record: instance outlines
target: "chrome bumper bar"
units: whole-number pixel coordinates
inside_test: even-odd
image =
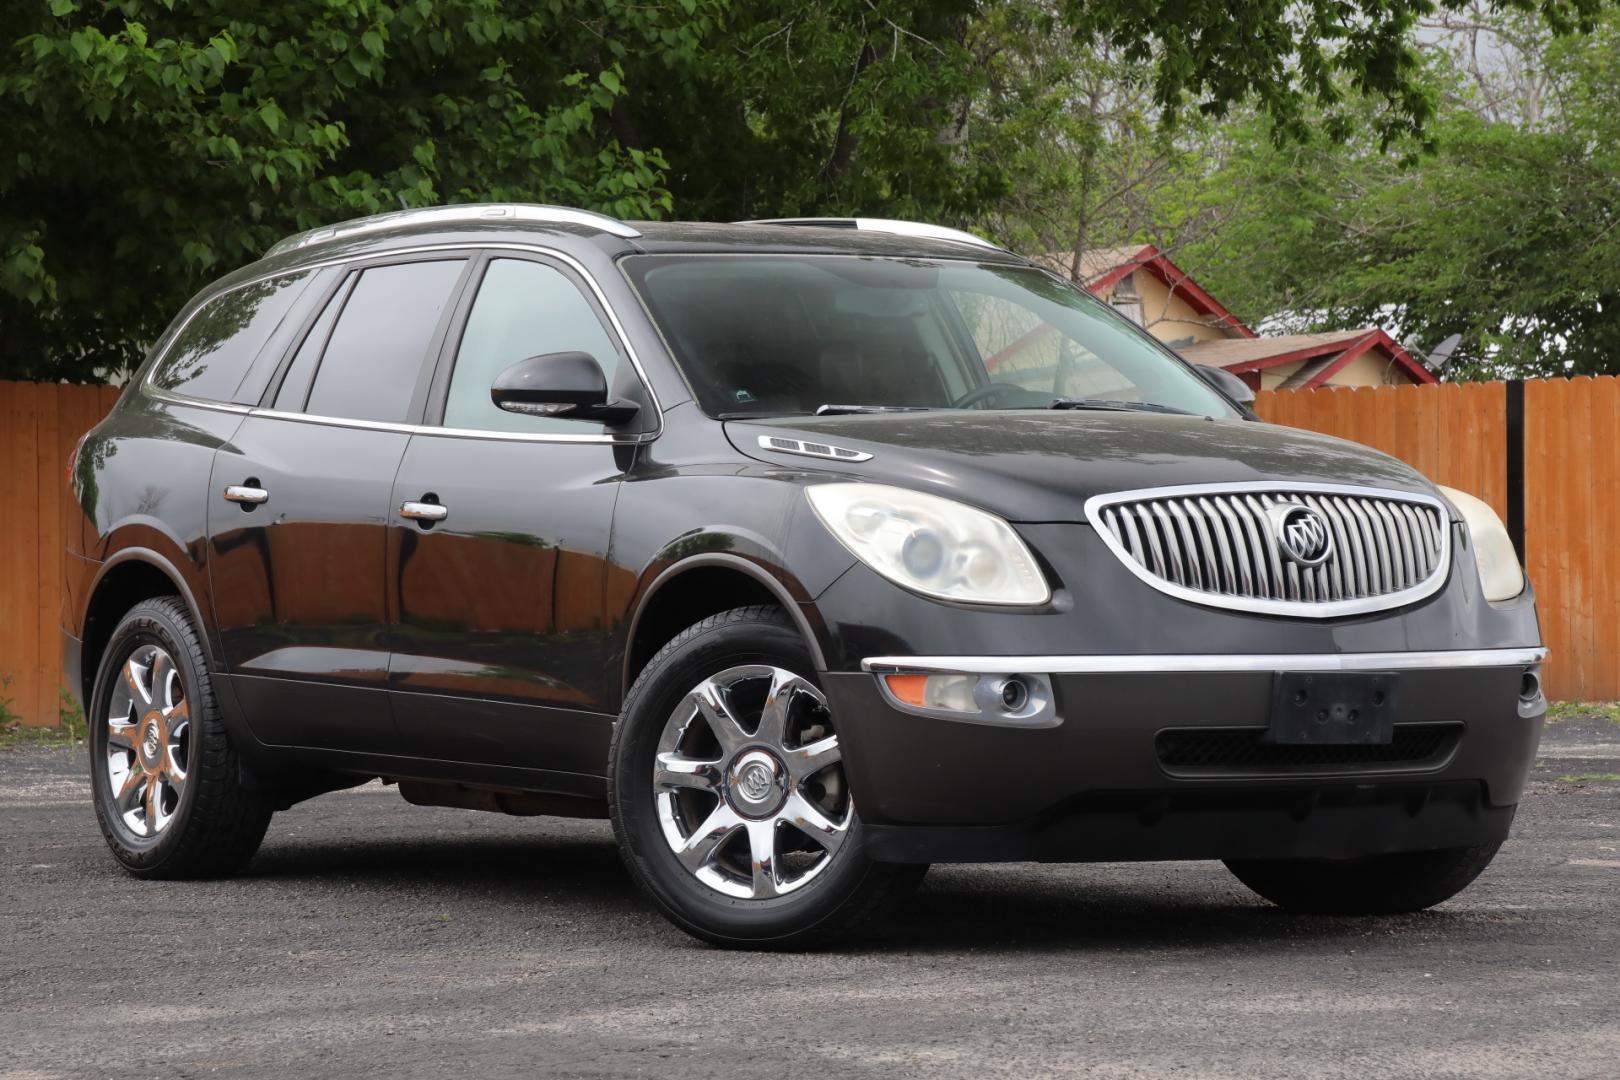
[[[863,671],[878,673],[1045,674],[1142,674],[1307,671],[1393,671],[1526,666],[1540,663],[1548,656],[1545,647],[1497,649],[1317,654],[1215,654],[1107,655],[871,657],[862,661]]]

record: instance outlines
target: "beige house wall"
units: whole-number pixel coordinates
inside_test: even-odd
[[[1330,387],[1373,387],[1389,385],[1408,385],[1414,381],[1402,369],[1395,365],[1391,357],[1380,348],[1373,348],[1354,359],[1338,371],[1323,385]],[[1260,370],[1261,390],[1275,390],[1309,361],[1296,361]]]
[[[1129,276],[1142,302],[1144,326],[1161,341],[1186,343],[1189,338],[1196,342],[1228,338],[1229,334],[1195,310],[1179,293],[1173,294],[1167,284],[1155,275],[1139,269]],[[1101,293],[1102,298],[1112,302],[1116,285]]]

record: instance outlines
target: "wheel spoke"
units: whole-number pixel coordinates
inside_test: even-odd
[[[828,767],[841,761],[841,749],[836,735],[830,735],[811,743],[787,751],[785,757],[789,770],[796,779],[808,778]]]
[[[109,717],[107,725],[107,737],[109,745],[113,747],[127,749],[133,752],[137,739],[138,724],[129,723],[126,717]]]
[[[841,846],[847,834],[848,822],[835,823],[799,792],[795,792],[788,797],[779,815],[779,819],[790,823],[821,846],[830,854],[836,852]]]
[[[717,791],[721,781],[721,767],[719,761],[704,761],[685,757],[676,753],[659,753],[655,773],[655,785],[660,788],[687,788],[711,792]]]
[[[715,851],[743,825],[743,820],[722,800],[697,829],[693,831],[677,854],[682,864],[694,873],[708,865],[712,861]]]
[[[748,735],[726,701],[723,691],[711,680],[705,680],[690,694],[690,699],[713,732],[725,755],[729,755],[747,739]]]
[[[132,767],[115,793],[115,804],[120,813],[126,813],[137,808],[140,804],[139,790],[147,775],[139,767]]]
[[[150,708],[153,702],[153,697],[147,686],[143,684],[142,674],[150,674],[150,669],[138,666],[132,656],[125,664],[122,671],[122,679],[133,701],[140,707],[140,712]]]
[[[173,704],[169,692],[171,676],[174,670],[173,661],[166,652],[159,650],[152,659],[148,679],[150,690],[149,701],[155,704],[164,711]]]
[[[156,776],[149,776],[142,797],[142,803],[145,815],[147,832],[155,833],[157,826],[159,803],[159,791],[160,785]]]
[[[780,747],[785,743],[790,709],[792,698],[802,685],[802,681],[791,673],[779,668],[772,672],[772,681],[755,735],[757,740],[773,747]]]
[[[781,884],[776,873],[776,822],[772,820],[756,820],[747,822],[749,842],[753,896],[757,899],[769,898],[777,895]]]

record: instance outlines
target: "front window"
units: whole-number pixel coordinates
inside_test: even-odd
[[[971,408],[1134,407],[1232,418],[1237,413],[1192,371],[1094,299],[1033,268],[941,260],[763,254],[742,256],[636,256],[624,264],[705,412],[716,417],[782,416],[872,408]]]

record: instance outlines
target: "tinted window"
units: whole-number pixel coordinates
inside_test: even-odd
[[[445,409],[444,426],[493,430],[578,432],[599,425],[557,418],[520,415],[501,411],[490,400],[490,388],[498,374],[513,364],[533,356],[562,351],[584,351],[597,359],[611,387],[619,358],[612,342],[587,299],[566,275],[550,266],[530,261],[499,259],[489,264],[460,342]]]
[[[153,384],[163,390],[214,401],[230,401],[251,364],[291,307],[311,275],[305,273],[268,279],[239,288],[208,301],[181,331],[153,376]]]
[[[406,420],[430,341],[465,262],[452,260],[373,267],[362,272],[349,294],[324,353],[305,410],[317,415],[395,422]]]
[[[304,410],[314,372],[333,327],[354,282],[349,278],[333,295],[319,317],[304,338],[285,374],[274,401],[274,408],[284,411],[299,412]]]
[[[709,415],[801,415],[827,405],[1046,409],[1058,399],[1102,398],[1124,403],[1147,403],[1210,416],[1234,416],[1231,407],[1200,378],[1139,329],[1116,317],[1102,303],[1035,269],[994,264],[867,257],[750,255],[720,259],[700,256],[636,256],[623,261],[700,402]]]

